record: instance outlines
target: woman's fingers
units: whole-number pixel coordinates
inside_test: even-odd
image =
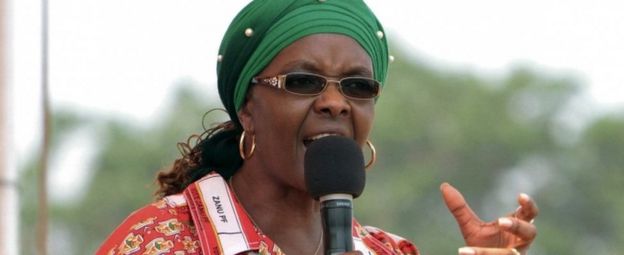
[[[474,212],[467,204],[460,192],[448,183],[443,183],[440,187],[441,192],[443,196],[443,200],[454,217],[459,225],[464,235],[465,226],[470,223],[480,223],[482,222],[479,218]]]
[[[521,193],[518,197],[518,203],[520,206],[516,211],[514,215],[516,217],[522,220],[531,222],[535,217],[537,217],[539,210],[535,202],[527,194]]]
[[[510,248],[491,248],[471,247],[461,247],[458,251],[458,255],[520,255],[520,254],[516,249]]]
[[[517,252],[519,251],[525,254],[527,249],[535,238],[537,234],[537,229],[531,222],[538,214],[538,208],[534,201],[526,194],[520,194],[518,197],[518,202],[520,206],[515,212],[507,217],[501,218],[497,221],[485,223],[472,211],[459,191],[447,183],[443,183],[440,188],[444,201],[458,223],[467,245],[471,245],[460,250],[460,254],[521,254]],[[486,247],[499,247],[497,248],[484,248]]]
[[[516,236],[525,242],[529,243],[536,237],[537,233],[537,228],[532,223],[516,218],[510,217],[498,218],[498,225],[504,230]]]

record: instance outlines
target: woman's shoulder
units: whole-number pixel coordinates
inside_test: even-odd
[[[137,210],[129,215],[109,236],[103,243],[98,250],[96,254],[129,254],[133,253],[142,254],[147,251],[150,254],[173,253],[177,251],[184,251],[187,253],[200,253],[200,247],[197,236],[194,229],[188,207],[182,194],[168,196]]]
[[[383,230],[379,228],[370,226],[362,226],[356,221],[354,221],[354,226],[359,236],[364,243],[378,254],[391,254],[418,255],[420,254],[418,248],[410,241],[402,237]]]

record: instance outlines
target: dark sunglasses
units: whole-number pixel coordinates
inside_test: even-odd
[[[295,72],[287,74],[279,75],[273,77],[257,78],[252,78],[252,84],[265,84],[279,89],[283,89],[293,94],[309,96],[313,96],[321,94],[328,86],[330,82],[339,84],[339,91],[347,98],[359,100],[368,99],[372,99],[380,95],[381,90],[381,86],[380,82],[370,78],[360,77],[346,77],[339,80],[332,80],[320,75],[308,73]]]

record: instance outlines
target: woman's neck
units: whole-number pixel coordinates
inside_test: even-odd
[[[269,176],[264,175],[257,169],[250,169],[243,167],[229,181],[232,189],[237,198],[251,219],[262,232],[268,236],[287,254],[312,254],[318,247],[321,241],[322,229],[319,203],[309,196],[307,192],[296,189],[280,183]]]

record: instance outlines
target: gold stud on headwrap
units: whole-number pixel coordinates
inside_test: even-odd
[[[223,55],[219,54],[217,57],[217,61],[220,62],[222,62],[223,58]]]
[[[382,39],[384,37],[384,33],[381,31],[377,31],[377,33],[376,34],[379,39]]]
[[[390,63],[394,62],[395,58],[393,55],[389,55],[389,58],[388,59]]]
[[[250,37],[253,35],[253,29],[249,28],[248,28],[244,31],[245,35],[245,36]]]

